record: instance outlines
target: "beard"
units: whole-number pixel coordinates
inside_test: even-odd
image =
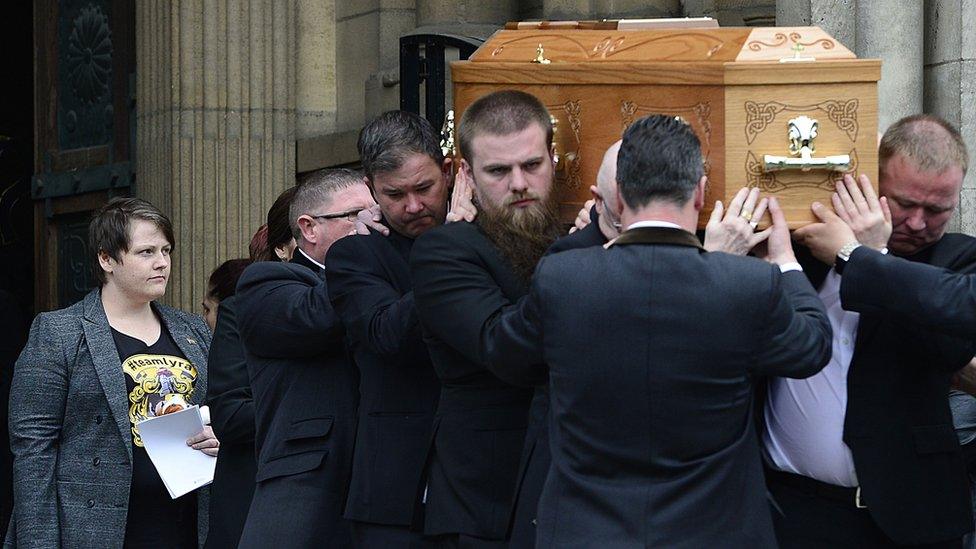
[[[537,264],[551,244],[562,233],[558,217],[558,204],[553,193],[545,200],[525,208],[513,208],[508,204],[514,201],[539,197],[532,193],[526,193],[509,199],[504,206],[495,205],[486,200],[479,200],[479,210],[475,221],[493,244],[498,248],[502,255],[511,265],[517,276],[526,282],[530,280]]]

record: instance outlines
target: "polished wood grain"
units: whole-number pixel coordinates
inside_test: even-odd
[[[792,58],[797,55],[795,48],[799,47],[799,57],[804,58],[812,58],[819,60],[856,59],[855,54],[818,27],[770,27],[768,28],[754,28],[735,60],[740,62],[755,61],[777,61]]]
[[[469,58],[474,62],[530,62],[536,58],[538,45],[542,45],[547,59],[554,63],[592,61],[631,62],[668,61],[672,62],[693,61],[725,62],[735,60],[751,32],[745,28],[698,28],[692,29],[642,30],[567,30],[563,29],[543,30],[499,30]]]
[[[727,176],[722,194],[728,196],[741,186],[759,187],[764,193],[777,196],[784,208],[792,229],[816,220],[809,207],[813,200],[828,204],[835,183],[844,174],[816,169],[809,172],[788,171],[766,174],[756,167],[766,154],[788,156],[788,120],[803,114],[819,121],[815,157],[850,154],[854,163],[852,174],[866,173],[877,188],[877,89],[875,83],[850,83],[830,87],[799,84],[780,85],[731,86],[726,89],[726,148]]]
[[[644,84],[723,85],[746,84],[788,84],[800,82],[808,84],[822,84],[852,82],[877,82],[880,78],[880,60],[857,60],[827,61],[804,64],[785,64],[776,62],[724,63],[691,62],[679,64],[664,62],[630,63],[587,62],[543,65],[511,62],[502,63],[457,61],[451,63],[452,78],[454,82],[473,83],[489,83],[590,84],[597,85],[620,84]]]
[[[723,29],[620,31],[630,36],[608,55],[616,35],[605,31],[569,30],[499,30],[470,60],[452,63],[455,109],[459,122],[465,108],[478,97],[502,89],[519,89],[538,96],[557,119],[556,147],[561,157],[557,172],[557,191],[563,221],[571,221],[589,194],[604,153],[630,123],[644,115],[661,113],[680,117],[692,126],[701,143],[708,182],[705,207],[698,223],[703,228],[716,200],[727,203],[742,186],[753,186],[780,198],[792,228],[812,222],[811,201],[829,201],[832,185],[842,174],[820,171],[766,174],[762,168],[763,155],[788,155],[787,121],[804,114],[820,121],[815,156],[849,154],[856,160],[855,173],[865,173],[875,182],[877,177],[877,82],[880,77],[880,60],[853,59],[841,44],[824,45],[831,38],[817,28],[756,29]],[[775,56],[790,51],[793,40],[811,44],[809,50],[823,49],[816,62],[780,63]],[[550,64],[530,63],[541,38]],[[629,38],[661,38],[669,47],[655,49],[654,42]],[[747,39],[764,41],[759,51],[749,47]],[[750,52],[746,60],[732,61],[730,53],[741,58],[743,50]],[[709,45],[720,42],[724,45],[707,56]],[[727,46],[738,43],[734,53]]]

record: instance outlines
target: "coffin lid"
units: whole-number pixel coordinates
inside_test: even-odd
[[[723,63],[736,62],[795,62],[797,57],[819,61],[856,59],[854,53],[818,27],[776,27],[760,28],[734,27],[718,28],[714,27],[643,30],[620,30],[538,29],[498,30],[470,58],[471,62],[533,63],[542,47],[543,57],[553,65],[564,63],[665,62]]]

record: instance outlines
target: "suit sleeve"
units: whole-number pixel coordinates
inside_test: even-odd
[[[239,306],[238,324],[241,337],[248,351],[258,356],[281,358],[298,358],[319,355],[342,344],[343,334],[341,324],[330,303],[326,281],[320,281],[311,273],[301,275],[283,265],[258,263],[248,268],[240,279],[237,291]]]
[[[411,252],[410,264],[418,315],[425,329],[471,361],[487,367],[481,348],[482,329],[489,318],[501,311],[509,302],[502,293],[496,281],[490,276],[482,258],[472,249],[453,239],[447,231],[435,229],[426,233],[416,241]]]
[[[60,546],[60,532],[56,477],[57,456],[69,382],[68,352],[74,352],[78,342],[74,342],[71,349],[66,348],[55,316],[43,313],[37,317],[32,326],[27,344],[17,361],[14,369],[9,406],[10,447],[13,454],[14,519],[16,523],[17,547],[22,548],[47,548]]]
[[[254,408],[244,352],[237,325],[236,303],[229,301],[237,298],[232,297],[220,304],[208,362],[208,387],[212,426],[218,439],[223,443],[233,444],[253,442],[255,433]]]
[[[346,330],[348,336],[378,355],[393,356],[399,352],[404,342],[419,335],[419,324],[412,290],[402,295],[384,275],[383,270],[374,248],[369,245],[370,237],[357,237],[343,238],[330,248],[326,264],[326,273],[331,301]]]
[[[829,361],[832,351],[832,330],[825,310],[821,301],[803,273],[798,270],[780,274],[777,269],[772,268],[772,282],[768,313],[762,321],[764,332],[760,339],[755,361],[754,374],[798,378],[808,377],[820,371]]]
[[[884,255],[876,251],[861,247],[855,250],[844,270],[841,286],[842,305],[845,309],[863,313],[886,313],[910,317],[912,322],[946,334],[969,339],[976,339],[976,274],[956,274],[944,269]]]
[[[542,327],[542,304],[540,281],[543,277],[541,262],[533,279],[531,291],[514,305],[508,306],[501,312],[488,320],[482,334],[483,354],[488,363],[489,370],[502,380],[510,384],[520,386],[534,386],[546,384],[547,378],[547,371],[544,358],[544,347]]]

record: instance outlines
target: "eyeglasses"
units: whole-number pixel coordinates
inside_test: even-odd
[[[362,210],[358,208],[341,212],[312,215],[308,216],[314,219],[323,219],[323,220],[344,218],[348,221],[353,223],[357,221],[359,212]]]

